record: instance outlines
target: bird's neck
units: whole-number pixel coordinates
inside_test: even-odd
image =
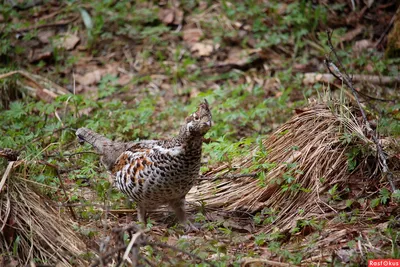
[[[190,133],[186,131],[185,126],[183,126],[180,131],[178,135],[174,138],[174,142],[176,142],[182,145],[186,152],[192,154],[196,154],[201,155],[203,136],[199,134],[200,135],[197,135]]]

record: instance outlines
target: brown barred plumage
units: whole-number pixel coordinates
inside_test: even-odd
[[[137,202],[138,210],[138,220],[143,223],[146,221],[146,211],[156,208],[163,204],[168,204],[174,211],[181,222],[186,222],[184,204],[186,195],[193,185],[199,174],[202,150],[202,142],[204,134],[211,128],[212,118],[208,103],[204,101],[199,106],[196,112],[187,117],[177,136],[171,139],[163,140],[148,140],[126,143],[114,142],[92,131],[85,128],[78,129],[76,134],[80,141],[85,141],[91,144],[102,156],[102,161],[106,167],[113,175],[115,186],[132,200]]]

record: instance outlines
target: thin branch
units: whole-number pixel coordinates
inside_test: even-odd
[[[94,207],[99,208],[103,210],[106,210],[107,208],[107,206],[99,204],[93,203],[87,203],[89,204],[81,203],[59,203],[55,206],[60,207]]]
[[[284,263],[270,260],[261,258],[247,258],[243,260],[241,266],[245,267],[248,266],[252,266],[258,263],[263,263],[268,265],[269,266],[283,267],[296,266],[288,263]]]
[[[133,247],[133,246],[138,240],[143,233],[144,232],[141,231],[137,232],[132,236],[130,241],[125,251],[122,259],[122,263],[129,260],[129,255]],[[133,260],[134,260],[133,265],[136,266],[138,262],[138,248],[136,247],[132,253],[134,258]]]
[[[150,242],[144,241],[139,243],[135,243],[131,244],[132,248],[143,246],[148,246],[165,248],[173,250],[181,253],[184,254],[209,265],[215,267],[213,263],[194,254],[178,248],[173,246],[162,243],[156,242]],[[119,252],[127,250],[128,246],[124,245],[110,251],[104,254],[99,258],[94,261],[92,265],[89,265],[92,267],[99,266],[99,265],[101,261],[106,262],[108,258]]]
[[[121,251],[123,251],[125,250],[127,246],[125,245],[116,248],[104,254],[93,262],[90,266],[92,267],[99,266],[102,262],[102,265],[106,262],[108,258]],[[136,246],[139,244],[135,244],[132,246]]]
[[[389,23],[383,32],[378,40],[375,44],[375,47],[378,47],[380,45],[384,38],[385,37],[392,26],[395,20],[397,15],[399,14],[400,8],[400,7],[398,7],[395,13],[391,19]]]
[[[33,143],[39,140],[46,138],[46,137],[51,136],[60,131],[66,130],[67,129],[71,129],[69,125],[68,125],[61,127],[52,131],[47,134],[42,134],[35,138],[29,141],[29,143],[27,143],[18,149],[17,152],[20,152],[25,149],[28,145]]]
[[[24,32],[38,29],[52,27],[57,27],[67,25],[73,22],[79,18],[79,16],[75,16],[71,18],[70,19],[56,22],[47,24],[37,25],[30,26],[26,28],[16,29],[15,28],[14,32]]]
[[[101,155],[101,154],[94,151],[80,151],[82,152],[78,152],[69,154],[64,154],[63,157],[71,157],[76,155],[87,154],[92,154]],[[58,153],[59,154],[55,154],[47,156],[48,157],[57,157],[61,155]]]
[[[47,166],[54,168],[55,171],[60,183],[60,186],[66,198],[66,201],[68,201],[68,195],[65,188],[64,184],[59,171],[58,166],[45,161],[39,161],[42,163]],[[73,208],[70,206],[67,208],[69,209],[72,216],[75,221],[77,220],[77,217],[75,213]]]
[[[399,101],[400,101],[400,99],[389,99],[377,98],[364,93],[360,91],[358,93],[363,96],[370,99],[371,100],[379,101],[384,102],[390,102],[395,103]]]
[[[173,246],[159,242],[149,242],[144,234],[144,231],[134,224],[133,224],[120,228],[113,228],[112,231],[113,233],[122,235],[124,232],[133,230],[137,232],[131,236],[131,239],[128,245],[121,246],[114,249],[102,255],[94,261],[91,265],[92,267],[101,265],[103,263],[107,263],[110,257],[113,257],[114,255],[124,251],[123,259],[118,263],[118,266],[126,261],[130,263],[135,267],[138,263],[139,259],[143,260],[147,262],[146,258],[140,256],[138,249],[143,246],[150,246],[154,248],[154,249],[159,248],[171,249],[172,250],[183,254],[189,256],[193,259],[207,264],[211,266],[215,266],[213,263],[194,254]],[[129,253],[133,253],[134,261],[130,262],[128,257]]]
[[[332,31],[327,31],[328,40],[328,44],[330,49],[339,65],[340,69],[327,57],[325,61],[326,66],[331,74],[335,76],[338,79],[345,83],[351,90],[354,96],[361,113],[363,119],[366,126],[367,132],[372,138],[376,146],[380,165],[381,165],[383,174],[386,175],[389,183],[393,193],[396,189],[393,179],[393,176],[388,167],[387,162],[387,158],[383,150],[382,146],[381,146],[377,137],[377,134],[371,127],[364,110],[361,105],[360,101],[358,97],[358,93],[355,89],[353,85],[351,77],[347,73],[332,44],[331,35],[332,37]]]
[[[396,83],[400,83],[400,77],[398,76],[389,76],[373,75],[355,74],[353,75],[352,76],[352,81],[358,83],[364,83],[384,85],[391,85]],[[310,72],[308,72],[304,74],[303,83],[307,85],[312,84],[314,84],[319,82],[328,83],[332,83],[335,79],[335,78],[334,74],[326,73]]]

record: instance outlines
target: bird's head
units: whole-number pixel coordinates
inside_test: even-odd
[[[204,136],[211,127],[212,123],[212,117],[208,102],[204,99],[204,103],[203,101],[198,107],[197,111],[190,115],[186,118],[184,127],[185,131],[191,135],[197,135]]]

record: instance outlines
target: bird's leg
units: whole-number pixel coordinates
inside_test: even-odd
[[[139,205],[137,207],[138,219],[139,223],[143,224],[143,227],[146,228],[147,219],[146,216],[146,211],[144,207]]]
[[[188,220],[187,219],[185,209],[185,199],[183,198],[178,200],[177,200],[170,203],[171,208],[172,208],[175,213],[178,220],[182,225],[184,225],[186,233],[187,232],[193,232],[193,231],[197,232],[200,230],[195,226]]]

